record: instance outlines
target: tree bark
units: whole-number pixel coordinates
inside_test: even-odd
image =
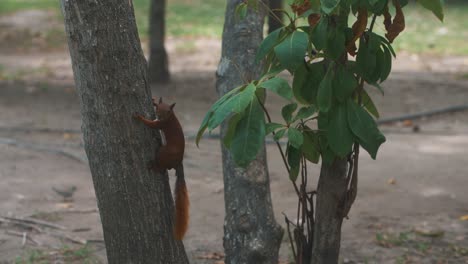
[[[271,201],[265,147],[260,151],[256,159],[245,169],[237,167],[228,150],[222,146],[224,182],[225,190],[225,207],[226,211],[224,233],[225,262],[229,264],[240,263],[260,264],[265,263],[278,263],[278,252],[283,232],[282,228],[278,225],[275,219]],[[254,59],[256,51],[263,38],[263,27],[266,10],[259,4],[259,13],[249,10],[245,19],[238,20],[235,16],[235,8],[240,2],[236,0],[228,0],[227,4],[222,44],[222,56],[217,71],[217,90],[220,96],[248,80],[251,80],[258,77],[261,71],[260,65],[254,63]],[[221,136],[225,135],[227,128],[226,123],[221,126]]]
[[[342,207],[347,188],[346,184],[347,170],[347,159],[336,159],[334,163],[330,165],[322,164],[320,176],[317,190],[316,201],[315,220],[313,246],[312,253],[312,264],[327,264],[338,263],[341,237],[341,228],[343,220],[343,209]]]
[[[151,5],[149,19],[149,35],[150,39],[149,43],[150,49],[149,60],[148,65],[149,69],[149,73],[148,77],[151,84],[164,84],[170,82],[170,75],[168,67],[168,58],[167,53],[164,46],[165,40],[165,12],[166,0],[151,0]]]
[[[283,26],[282,22],[281,22],[283,18],[283,12],[279,11],[276,10],[278,9],[282,9],[283,7],[283,0],[270,0],[269,3],[269,7],[272,12],[273,13],[269,12],[268,17],[268,33],[270,33]]]
[[[172,229],[174,209],[167,174],[156,173],[147,169],[147,163],[155,158],[155,152],[160,146],[156,131],[148,129],[131,117],[135,112],[154,117],[154,112],[151,101],[151,93],[146,80],[146,64],[139,41],[133,10],[132,1],[122,0],[78,1],[62,0],[62,8],[77,91],[81,107],[83,136],[99,208],[109,263],[188,263],[182,242],[174,240]]]

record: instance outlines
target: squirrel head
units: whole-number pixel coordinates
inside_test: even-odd
[[[156,114],[159,120],[166,120],[170,118],[170,117],[174,115],[173,109],[175,105],[175,103],[171,104],[171,105],[164,103],[163,104],[162,97],[160,97],[158,102],[157,103],[156,98],[153,98],[153,105],[155,106],[156,110]]]

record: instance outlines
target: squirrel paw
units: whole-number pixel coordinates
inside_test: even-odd
[[[141,120],[143,118],[140,114],[136,113],[134,113],[133,116],[134,119]]]

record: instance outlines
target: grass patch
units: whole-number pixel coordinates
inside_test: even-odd
[[[468,38],[468,20],[466,16],[468,12],[468,3],[464,1],[456,1],[452,0],[446,4],[444,23],[439,22],[433,14],[415,3],[410,4],[405,10],[407,29],[396,40],[394,45],[397,50],[418,53],[445,55],[468,55],[468,46],[465,42]],[[225,1],[215,0],[172,0],[167,2],[167,32],[169,36],[183,37],[212,37],[221,38],[223,23],[224,23]],[[26,9],[41,9],[54,10],[59,17],[60,8],[57,0],[0,0],[0,15]],[[147,39],[149,7],[150,0],[133,0],[139,32],[142,39]],[[380,20],[376,25],[376,30],[382,32],[384,28]],[[56,34],[52,34],[51,43],[57,42]]]
[[[92,250],[86,245],[79,247],[71,247],[64,245],[61,249],[54,251],[48,251],[40,249],[28,250],[23,255],[16,257],[14,263],[17,264],[40,264],[59,263],[94,264],[98,264],[101,262],[92,255]]]

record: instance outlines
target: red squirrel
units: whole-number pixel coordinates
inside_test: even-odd
[[[155,98],[153,98],[153,105],[155,106],[158,119],[154,120],[149,120],[139,114],[135,114],[133,117],[141,121],[150,128],[159,129],[163,132],[165,138],[166,144],[162,146],[156,154],[156,160],[151,162],[149,167],[157,171],[175,169],[177,177],[175,187],[175,216],[174,235],[177,240],[182,240],[188,228],[189,212],[189,203],[188,194],[184,177],[183,165],[182,164],[185,146],[185,139],[182,128],[173,110],[175,103],[169,105],[162,102],[162,98],[159,98],[159,102],[157,103]]]

